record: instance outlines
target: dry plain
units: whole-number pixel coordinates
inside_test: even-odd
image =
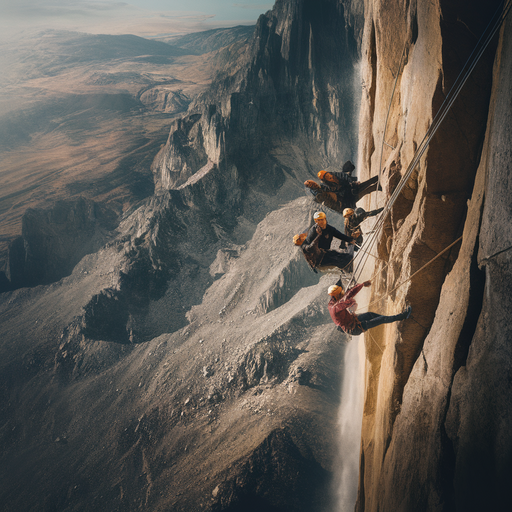
[[[49,31],[0,43],[0,62],[2,70],[0,77],[0,270],[4,268],[9,243],[21,233],[21,219],[27,208],[49,207],[54,201],[82,196],[106,203],[119,214],[138,201],[153,193],[153,181],[150,168],[154,156],[166,141],[172,120],[186,111],[190,102],[210,83],[215,69],[212,58],[218,50],[209,51],[207,46],[198,51],[191,48],[190,35],[186,41],[189,47],[185,49],[159,41],[154,41],[134,36],[116,36],[94,35],[71,32]]]

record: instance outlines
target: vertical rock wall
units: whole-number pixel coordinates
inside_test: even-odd
[[[510,445],[504,432],[510,424],[510,353],[505,342],[510,321],[507,292],[510,276],[508,253],[510,246],[509,125],[510,113],[510,43],[505,26],[493,74],[495,41],[483,56],[395,204],[379,246],[379,255],[389,263],[380,265],[373,292],[374,310],[390,313],[401,309],[406,302],[413,306],[413,318],[400,327],[390,326],[376,329],[366,338],[367,358],[359,494],[356,510],[420,511],[500,509],[507,498],[505,482],[510,480]],[[361,114],[360,160],[368,173],[377,174],[383,147],[383,180],[388,196],[394,190],[457,76],[495,10],[498,3],[482,5],[478,3],[440,2],[368,2],[363,48],[365,89]],[[463,241],[407,283],[407,279],[462,234]],[[398,72],[397,88],[391,101],[391,91]],[[386,292],[406,282],[389,296]],[[494,87],[489,112],[490,86]],[[384,125],[389,106],[389,122]]]
[[[271,154],[286,143],[299,146],[307,159],[314,155],[314,167],[352,158],[356,148],[357,101],[359,94],[355,65],[358,50],[356,39],[362,17],[359,0],[348,2],[349,8],[345,10],[344,3],[337,0],[303,1],[278,0],[273,9],[260,17],[251,43],[247,49],[190,108],[190,115],[174,124],[166,147],[162,149],[154,167],[158,191],[178,188],[209,163],[221,168],[223,177],[234,187],[245,189],[248,184],[256,184],[268,190],[274,190],[282,186],[282,169],[276,169]]]
[[[461,333],[461,341],[468,344],[465,364],[460,366],[454,377],[446,422],[447,434],[453,446],[455,455],[454,496],[461,509],[479,511],[483,508],[506,509],[512,501],[512,492],[509,484],[512,479],[512,445],[510,431],[512,420],[512,353],[510,342],[512,337],[511,304],[511,250],[512,244],[511,171],[510,156],[512,144],[512,103],[510,89],[512,74],[512,20],[509,16],[503,29],[494,72],[494,87],[484,152],[479,171],[483,176],[484,199],[476,248],[478,268],[471,271],[471,277],[480,272],[485,275],[485,284],[473,300],[482,304],[475,330]],[[473,287],[470,291],[470,300],[475,291]],[[479,192],[475,185],[475,195]]]

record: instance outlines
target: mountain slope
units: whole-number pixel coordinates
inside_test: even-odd
[[[352,100],[357,90],[354,62],[358,43],[347,36],[344,8],[334,1],[312,2],[277,2],[275,10],[260,18],[251,46],[239,54],[239,58],[170,130],[169,139],[154,162],[155,195],[126,211],[106,245],[77,262],[71,274],[52,284],[2,293],[1,313],[2,475],[1,503],[4,509],[28,509],[42,503],[42,509],[78,510],[92,507],[132,510],[250,510],[322,510],[330,505],[329,488],[336,458],[335,441],[342,358],[347,338],[334,330],[327,312],[325,290],[338,277],[313,274],[290,238],[310,225],[314,206],[303,195],[302,181],[324,166],[352,156],[356,138]],[[329,57],[339,55],[334,65]]]
[[[242,26],[243,25],[225,29],[214,29],[196,33],[189,34],[175,38],[169,41],[170,44],[179,48],[196,52],[200,54],[214,51],[233,44],[234,43],[246,41],[250,39],[254,31],[254,26]]]

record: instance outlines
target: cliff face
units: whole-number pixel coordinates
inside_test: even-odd
[[[191,114],[172,127],[167,146],[163,149],[155,166],[156,182],[160,190],[179,188],[198,171],[208,165],[221,169],[219,181],[228,181],[230,188],[238,188],[242,196],[247,185],[254,185],[266,191],[275,190],[281,186],[287,168],[277,161],[274,152],[300,151],[311,166],[349,158],[355,147],[358,133],[354,131],[357,105],[355,62],[357,43],[347,25],[343,3],[333,1],[315,2],[306,0],[299,2],[277,1],[273,10],[259,18],[251,45],[191,108]],[[295,176],[302,180],[310,173],[296,172]]]
[[[510,241],[509,164],[504,157],[511,147],[508,120],[510,116],[510,20],[503,27],[495,61],[496,38],[483,56],[437,132],[408,183],[396,201],[379,244],[379,254],[387,261],[376,268],[378,274],[373,291],[374,308],[393,311],[407,302],[413,306],[413,318],[398,332],[394,327],[372,331],[366,340],[367,359],[359,490],[357,510],[466,510],[499,509],[510,502],[510,444],[505,425],[510,425],[510,352],[506,347],[510,317],[505,291],[510,285],[509,255]],[[360,164],[378,170],[383,137],[383,176],[388,196],[394,190],[460,70],[498,5],[456,4],[440,1],[432,3],[368,3],[363,47],[365,92],[361,112]],[[462,234],[462,242],[408,282],[413,274]],[[394,75],[398,74],[397,87],[390,104]],[[403,282],[396,292],[387,293]],[[387,110],[390,118],[385,128]]]
[[[30,209],[24,214],[22,221],[22,234],[9,246],[7,271],[6,275],[9,280],[7,287],[16,288],[54,282],[71,273],[74,266],[87,254],[97,251],[107,240],[110,232],[115,230],[117,217],[113,210],[81,197],[74,201],[59,201],[50,210]]]

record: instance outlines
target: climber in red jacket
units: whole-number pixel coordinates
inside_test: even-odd
[[[334,285],[329,287],[328,292],[331,298],[328,304],[328,308],[332,319],[338,329],[352,335],[357,336],[371,328],[377,327],[382,324],[395,322],[409,318],[412,309],[409,305],[405,311],[400,314],[391,316],[386,316],[371,312],[364,313],[358,316],[352,311],[357,308],[357,303],[353,297],[363,288],[371,285],[370,280],[351,288],[345,293],[341,284],[341,279]]]

